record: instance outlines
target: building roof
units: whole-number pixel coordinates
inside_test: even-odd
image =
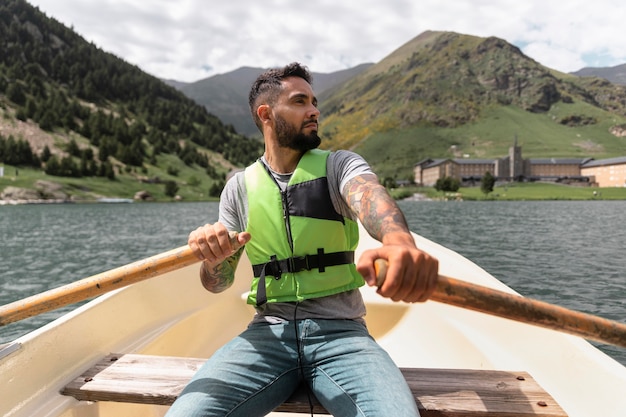
[[[447,162],[465,165],[477,164],[494,164],[496,160],[492,159],[452,159],[446,158],[432,159],[428,158],[430,159],[425,159],[414,165],[418,166],[422,166],[423,169],[435,167]]]
[[[590,158],[530,158],[529,160],[531,165],[580,165],[584,163]]]
[[[423,166],[427,165],[433,161],[433,159],[431,158],[425,158],[416,163],[414,166]]]
[[[613,165],[617,165],[626,164],[626,157],[614,157],[616,158],[612,158],[597,160],[592,160],[588,161],[582,165],[582,168],[586,168],[602,166]]]
[[[493,164],[495,163],[495,159],[454,159],[454,162],[461,164],[467,165],[474,164]]]
[[[601,166],[626,164],[626,157],[618,157],[599,160],[595,160],[592,158],[586,157],[584,158],[529,158],[528,160],[531,165],[576,165],[585,168]],[[495,164],[499,159],[473,159],[459,158],[455,159],[443,158],[436,159],[426,158],[415,164],[415,166],[420,166],[424,169],[438,166],[446,162],[450,162],[462,165],[483,164]]]
[[[444,158],[442,159],[431,159],[430,162],[423,166],[424,169],[433,167],[438,166],[448,161],[450,161],[450,159],[446,159]]]

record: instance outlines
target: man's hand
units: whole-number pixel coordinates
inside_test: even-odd
[[[211,265],[219,264],[232,255],[250,240],[251,235],[246,232],[231,235],[224,225],[218,222],[213,224],[207,224],[198,228],[190,233],[188,240],[188,244],[197,258]]]
[[[366,251],[362,254],[357,265],[357,269],[364,277],[369,286],[377,286],[374,262],[378,259],[387,260],[388,266],[384,281],[377,291],[381,295],[394,301],[417,302],[426,302],[437,286],[438,266],[438,260],[424,252],[414,247],[403,245],[384,245],[379,248]]]
[[[234,280],[235,270],[243,249],[241,248],[250,240],[251,236],[248,232],[234,233],[229,233],[225,226],[220,223],[215,223],[202,226],[191,232],[188,239],[188,244],[196,256],[203,261],[200,271],[200,278],[203,286],[210,292],[217,293],[224,291],[231,286]]]

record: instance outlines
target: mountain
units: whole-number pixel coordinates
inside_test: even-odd
[[[249,136],[261,135],[251,117],[248,104],[248,96],[251,85],[259,74],[263,72],[266,68],[243,67],[228,73],[216,75],[196,82],[188,83],[172,80],[165,80],[165,82],[181,91],[187,96],[203,106],[211,113],[215,115],[225,123],[234,126],[236,131]],[[317,95],[321,97],[328,91],[366,69],[373,64],[362,64],[356,67],[331,73],[312,73],[314,89]]]
[[[135,191],[146,190],[160,197],[177,192],[187,199],[201,199],[218,192],[228,171],[253,161],[262,151],[262,141],[242,135],[243,130],[256,135],[247,106],[248,89],[261,68],[244,68],[194,83],[164,82],[100,49],[23,0],[5,0],[0,5],[0,158],[14,178],[0,178],[0,193],[6,193],[6,186],[32,188],[34,183],[54,182],[71,198],[106,196],[131,197]],[[363,155],[380,175],[403,179],[412,177],[412,168],[420,159],[452,157],[489,158],[502,157],[515,140],[522,146],[524,157],[582,157],[605,158],[626,155],[626,87],[598,77],[582,77],[553,70],[527,57],[516,47],[496,37],[483,38],[450,32],[425,31],[380,61],[332,74],[314,73],[314,88],[320,99],[322,148],[350,148]],[[35,191],[43,196],[51,193],[48,189]],[[244,120],[250,126],[240,128]],[[163,183],[170,187],[165,193]]]
[[[515,139],[522,147],[525,157],[606,157],[626,155],[626,138],[622,136],[626,126],[626,87],[593,77],[579,77],[550,69],[526,56],[516,47],[497,37],[484,38],[449,32],[427,31],[403,45],[381,61],[338,86],[320,103],[322,148],[350,148],[363,155],[381,175],[399,178],[411,178],[413,165],[424,158],[460,157],[491,158],[505,156]]]
[[[260,155],[263,146],[258,140],[245,137],[174,88],[115,56],[100,49],[57,21],[47,16],[23,0],[4,0],[0,6],[0,161],[7,165],[28,167],[35,171],[31,182],[43,179],[65,184],[66,195],[91,198],[114,191],[132,197],[135,191],[151,189],[153,193],[163,195],[163,184],[170,184],[168,194],[178,193],[184,196],[196,198],[218,193],[226,175],[232,168],[244,166]],[[33,187],[22,175],[17,181],[26,188]],[[108,178],[113,184],[98,185],[98,178]],[[70,190],[68,178],[75,186]]]
[[[626,85],[626,64],[622,64],[617,66],[611,67],[585,67],[578,71],[571,73],[574,75],[584,77],[596,77],[603,78],[613,83],[618,84]]]
[[[505,156],[515,140],[522,146],[525,157],[610,157],[626,155],[626,88],[597,77],[583,77],[562,73],[546,67],[523,54],[518,48],[497,37],[484,38],[449,32],[426,31],[397,49],[378,63],[362,65],[338,74],[314,74],[314,88],[320,100],[322,147],[331,149],[350,148],[363,155],[381,175],[404,179],[411,178],[413,165],[421,159],[449,157],[493,158]],[[248,88],[262,68],[243,68],[177,88],[241,131],[251,135],[256,132],[246,104]],[[333,81],[327,83],[326,75]]]

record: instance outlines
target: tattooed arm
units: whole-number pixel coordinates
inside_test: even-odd
[[[201,264],[200,275],[201,281],[204,288],[213,293],[219,293],[229,288],[233,284],[236,267],[243,251],[243,246],[231,256],[227,258],[222,262],[215,265],[209,265],[206,261]]]
[[[377,289],[378,293],[395,301],[418,302],[426,301],[436,287],[438,267],[437,259],[418,249],[408,227],[405,217],[396,203],[386,190],[378,181],[374,174],[359,175],[346,183],[343,193],[348,203],[370,235],[382,243],[382,247],[365,251],[358,260],[357,269],[371,286],[376,285],[374,263],[375,259],[385,259],[388,263],[388,269],[384,283]]]
[[[218,222],[214,224],[207,224],[191,232],[188,239],[188,244],[196,256],[203,261],[200,271],[200,276],[202,284],[207,290],[216,293],[222,292],[231,286],[234,281],[234,275],[238,262],[241,257],[243,251],[243,247],[251,238],[250,233],[244,232],[233,235],[229,233],[225,226]]]
[[[377,177],[372,174],[365,174],[348,181],[344,188],[344,195],[350,208],[358,215],[360,221],[371,236],[383,243],[390,243],[403,243],[414,246],[414,241],[412,237],[404,215],[386,189],[378,181]]]

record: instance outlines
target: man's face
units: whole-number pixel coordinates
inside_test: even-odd
[[[289,77],[283,81],[283,89],[273,110],[274,114],[276,136],[279,146],[304,152],[319,147],[321,140],[318,135],[318,125],[319,111],[316,106],[317,102],[310,84],[300,77]]]

